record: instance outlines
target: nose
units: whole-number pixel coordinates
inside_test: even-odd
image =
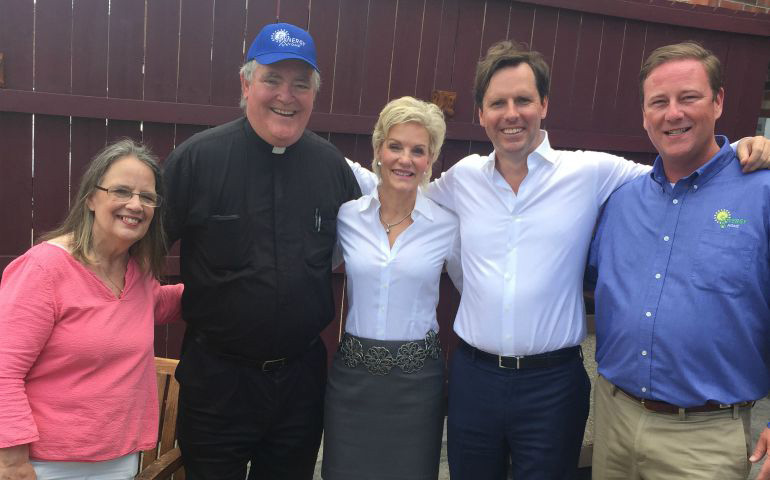
[[[507,120],[512,120],[517,118],[518,116],[518,111],[516,107],[515,103],[513,100],[509,100],[506,105],[506,108],[504,113],[506,121]]]
[[[671,101],[668,105],[665,112],[665,120],[671,122],[680,120],[683,116],[682,111],[677,101]]]
[[[293,96],[292,89],[290,82],[281,82],[280,86],[277,89],[277,96],[280,101],[286,102],[291,100]]]
[[[133,194],[126,204],[126,208],[127,208],[134,211],[141,211],[143,210],[143,206],[140,201],[139,199],[139,195],[137,194]]]

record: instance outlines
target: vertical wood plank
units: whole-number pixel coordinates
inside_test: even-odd
[[[0,143],[4,152],[0,157],[0,202],[3,206],[3,230],[0,236],[0,272],[13,259],[31,246],[30,237],[32,226],[32,115],[18,113],[0,112]]]
[[[5,76],[5,88],[24,90],[33,90],[33,62],[34,54],[33,43],[34,21],[34,4],[28,1],[8,0],[0,0],[0,49],[4,54]]]
[[[757,121],[762,100],[765,77],[758,75],[744,75],[740,72],[750,71],[758,65],[770,65],[770,39],[766,38],[743,36],[734,36],[730,45],[730,52],[727,60],[723,65],[723,69],[726,73],[724,85],[725,93],[725,99],[721,121],[717,123],[717,133],[724,133],[732,142],[742,137],[755,134]]]
[[[246,36],[246,51],[254,39],[259,31],[266,25],[277,21],[276,13],[278,0],[247,0],[247,13]]]
[[[206,104],[210,103],[211,93],[211,55],[212,33],[213,0],[183,0],[181,18],[179,58],[179,69],[177,101],[184,103]]]
[[[35,36],[35,87],[37,91],[56,93],[69,93],[71,89],[71,82],[70,69],[71,65],[72,9],[71,3],[57,0],[37,0],[36,5]]]
[[[148,146],[151,150],[158,158],[161,163],[171,152],[174,146],[175,126],[170,124],[157,123],[153,122],[144,122],[143,127],[143,143]]]
[[[519,3],[513,0],[511,7],[508,30],[508,38],[518,43],[523,44],[526,48],[531,49],[533,41],[532,35],[535,18],[536,7],[532,5]]]
[[[311,5],[309,25],[309,31],[313,37],[317,53],[317,63],[320,70],[322,81],[321,88],[316,98],[314,107],[315,111],[327,113],[331,112],[331,103],[334,79],[334,70],[337,48],[337,39],[338,19],[340,7],[340,0],[327,0],[323,4],[317,3]]]
[[[366,38],[368,2],[364,2],[360,0],[340,0],[340,9],[339,28],[337,40],[336,56],[332,89],[332,113],[345,114],[354,114],[358,113],[362,85],[364,60],[363,56],[365,45],[361,40]]]
[[[393,54],[389,76],[390,83],[389,94],[389,100],[407,95],[416,96],[418,64],[420,54],[421,30],[425,5],[422,1],[406,2],[398,2],[398,9],[395,21],[395,34],[393,48]],[[429,101],[431,97],[422,98]]]
[[[107,143],[111,143],[123,138],[130,138],[136,141],[141,141],[142,135],[139,122],[131,121],[116,120],[110,119],[107,123]]]
[[[570,109],[571,94],[577,65],[576,65],[578,42],[581,18],[581,13],[567,10],[560,10],[558,20],[558,30],[551,33],[555,38],[555,44],[553,50],[553,59],[549,62],[551,69],[551,80],[549,94],[548,116],[544,124],[551,128],[559,128],[568,123],[573,113]],[[539,49],[544,56],[547,54]]]
[[[108,49],[108,0],[74,0],[72,9],[73,23],[72,40],[72,93],[78,95],[98,96],[103,97],[107,95]]]
[[[390,98],[389,91],[392,72],[390,68],[397,69],[396,64],[403,60],[394,56],[393,48],[394,36],[394,26],[396,22],[396,0],[370,0],[369,5],[367,24],[365,31],[364,49],[362,53],[363,73],[360,85],[347,85],[361,91],[360,98],[350,99],[357,104],[360,100],[360,107],[355,109],[356,113],[367,115],[377,115]],[[344,96],[346,90],[335,89],[335,97]],[[338,62],[337,72],[344,65]],[[343,78],[344,74],[337,77]]]
[[[573,87],[570,93],[570,116],[564,124],[569,128],[576,130],[593,130],[594,106],[595,98],[605,94],[597,89],[599,60],[600,49],[602,44],[602,17],[589,14],[581,14],[581,24],[579,32],[578,49],[575,62],[576,66],[574,76]]]
[[[73,117],[71,120],[70,133],[71,140],[70,141],[71,157],[70,164],[70,197],[72,201],[77,193],[81,178],[91,160],[98,151],[105,146],[107,129],[105,119],[90,119]]]
[[[176,127],[175,142],[175,146],[179,145],[190,137],[199,132],[206,130],[208,126],[195,125],[191,125],[177,124]]]
[[[330,136],[330,142],[336,146],[341,151],[345,157],[352,159],[356,159],[356,150],[357,136],[353,134],[337,133],[332,133]]]
[[[434,166],[433,165],[432,174],[433,178],[437,178],[443,172],[447,170],[460,160],[472,153],[478,153],[470,151],[471,142],[467,140],[446,140],[439,158]]]
[[[441,27],[438,36],[438,47],[436,53],[434,89],[452,91],[455,62],[454,56],[458,37],[458,31],[460,0],[444,0],[441,12],[440,23]],[[456,115],[455,119],[460,119]]]
[[[237,106],[240,96],[240,85],[238,79],[238,71],[244,60],[244,33],[246,18],[246,0],[231,0],[226,2],[220,1],[215,2],[212,53],[211,84],[211,103],[215,105]],[[252,39],[248,39],[247,49]]]
[[[423,0],[424,4],[424,10],[421,27],[420,52],[417,70],[417,74],[415,92],[417,97],[423,99],[430,99],[434,88],[437,58],[437,54],[439,47],[442,13],[442,0]]]
[[[279,0],[279,21],[281,22],[293,24],[307,30],[309,21],[309,0]]]
[[[618,84],[618,94],[610,132],[619,134],[645,136],[646,134],[642,128],[641,111],[638,86],[638,76],[644,57],[644,44],[645,26],[642,22],[626,21]]]
[[[479,57],[485,55],[488,48],[492,45],[507,38],[509,23],[509,17],[511,10],[511,0],[487,0],[484,18],[484,26],[480,51],[479,52]]]
[[[145,70],[143,90],[145,100],[160,101],[176,101],[177,93],[179,30],[180,10],[182,6],[181,0],[154,0],[147,3],[146,32]]]
[[[109,18],[109,31],[108,80],[109,96],[115,98],[141,99],[143,79],[142,70],[144,58],[144,2],[138,2],[134,0],[111,0],[111,7]]]
[[[591,124],[593,129],[597,131],[608,131],[615,120],[615,107],[618,91],[622,57],[625,26],[625,21],[611,17],[604,17],[603,21],[601,47],[596,75],[596,95],[593,107],[593,118]],[[631,115],[636,112],[627,112]]]
[[[481,49],[481,38],[484,20],[484,10],[473,0],[462,0],[459,4],[459,19],[457,29],[457,37],[455,43],[453,78],[451,90],[457,92],[454,120],[461,122],[472,122],[476,116],[475,103],[471,95],[475,71],[475,66],[478,61]]]
[[[35,161],[33,189],[34,207],[33,226],[35,238],[51,230],[63,221],[68,209],[69,199],[69,138],[70,134],[69,117],[42,115],[35,115],[34,155]]]
[[[541,53],[549,65],[553,65],[554,48],[556,43],[556,35],[559,25],[559,10],[554,8],[538,6],[534,14],[532,29],[532,34],[531,49]]]

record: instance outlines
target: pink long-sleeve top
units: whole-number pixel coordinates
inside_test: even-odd
[[[122,295],[118,299],[105,284],[64,249],[49,243],[40,243],[7,266],[0,284],[0,448],[29,443],[30,459],[61,461],[102,461],[154,447],[157,439],[158,405],[153,346],[154,324],[178,320],[181,316],[180,305],[182,285],[162,286],[150,275],[143,273],[133,259],[129,261]]]

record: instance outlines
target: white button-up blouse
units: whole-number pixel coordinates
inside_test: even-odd
[[[391,248],[385,231],[379,220],[380,203],[376,187],[370,194],[342,205],[337,216],[337,234],[347,276],[348,313],[345,328],[346,332],[361,337],[380,340],[416,340],[424,338],[428,330],[438,331],[436,312],[438,302],[440,276],[445,263],[452,279],[459,283],[460,272],[458,219],[455,215],[439,206],[418,191],[412,217],[413,223],[400,234]]]

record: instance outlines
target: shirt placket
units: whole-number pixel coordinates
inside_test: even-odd
[[[637,348],[639,361],[637,393],[643,396],[649,396],[652,392],[652,371],[654,332],[655,323],[658,319],[658,308],[668,271],[671,254],[683,202],[687,187],[680,183],[671,190],[665,188],[658,198],[659,202],[654,208],[665,209],[664,219],[656,235],[656,247],[652,271],[646,285],[647,294],[640,313],[639,332],[639,342]]]
[[[389,301],[390,283],[395,256],[397,252],[395,248],[391,249],[388,243],[387,235],[382,228],[380,234],[385,238],[381,243],[383,249],[382,262],[380,263],[379,280],[379,297],[378,301],[379,307],[377,311],[375,327],[376,338],[386,338],[387,320],[389,305]]]

